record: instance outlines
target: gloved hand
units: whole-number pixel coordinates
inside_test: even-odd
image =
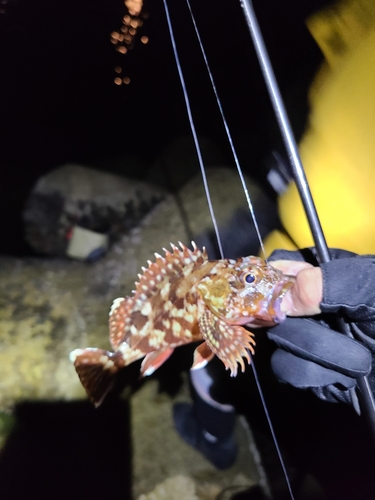
[[[282,309],[289,316],[284,322],[268,331],[268,337],[280,347],[274,353],[271,360],[272,368],[278,379],[299,388],[310,388],[319,398],[332,402],[342,401],[355,404],[351,397],[358,378],[370,373],[372,366],[372,357],[369,347],[375,352],[375,256],[361,256],[342,250],[330,250],[332,261],[321,265],[320,269],[314,266],[318,265],[314,248],[298,251],[275,250],[268,261],[285,272],[296,275],[296,284],[282,301]],[[350,329],[357,340],[352,339],[338,331],[337,315],[350,325]],[[310,317],[294,317],[290,316],[308,316]]]

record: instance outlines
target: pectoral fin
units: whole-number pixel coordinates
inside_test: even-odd
[[[243,358],[246,358],[249,364],[251,361],[249,351],[254,354],[253,346],[255,342],[253,337],[253,333],[238,325],[230,325],[213,315],[211,311],[207,309],[199,318],[199,325],[202,335],[211,351],[219,357],[227,369],[231,370],[231,376],[236,376],[238,369],[238,363],[241,367],[241,371],[244,372],[245,366]]]

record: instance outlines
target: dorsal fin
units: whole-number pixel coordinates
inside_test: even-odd
[[[205,248],[202,252],[192,241],[193,251],[179,242],[181,249],[171,243],[172,253],[164,248],[165,256],[163,257],[155,252],[155,262],[148,261],[148,266],[139,277],[139,283],[137,284],[134,296],[137,300],[146,300],[143,296],[150,296],[158,285],[166,278],[180,274],[186,266],[193,263],[199,265],[208,260]]]
[[[123,298],[121,297],[114,300],[111,307],[109,314],[109,335],[111,344],[114,350],[116,350],[120,344],[124,336],[125,328],[127,324],[130,320],[129,318],[133,307],[134,299],[133,297],[129,297]]]

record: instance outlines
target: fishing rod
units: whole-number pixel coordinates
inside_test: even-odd
[[[288,155],[292,170],[293,178],[303,205],[315,245],[320,263],[326,263],[330,261],[330,257],[328,247],[302,163],[299,154],[298,149],[273,70],[256,16],[250,0],[240,0],[240,4],[243,10],[245,19],[250,33],[267,88]],[[362,410],[368,422],[374,440],[375,442],[375,400],[366,375],[357,380]],[[342,332],[350,338],[354,338],[347,324],[342,318],[338,318],[338,323]],[[359,410],[356,392],[352,389],[351,398],[354,409]]]

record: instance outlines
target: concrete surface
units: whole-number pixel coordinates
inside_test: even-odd
[[[172,407],[175,402],[190,401],[187,380],[185,380],[182,389],[174,399],[165,394],[158,394],[158,384],[156,380],[149,380],[131,399],[131,422],[133,446],[133,495],[135,499],[142,500],[174,499],[185,500],[215,500],[219,493],[226,489],[234,492],[256,484],[262,483],[266,489],[265,478],[252,437],[251,432],[243,418],[239,417],[236,426],[236,435],[239,447],[238,459],[232,467],[224,471],[218,470],[197,451],[182,440],[174,428],[172,418]],[[177,498],[176,491],[180,492]]]

